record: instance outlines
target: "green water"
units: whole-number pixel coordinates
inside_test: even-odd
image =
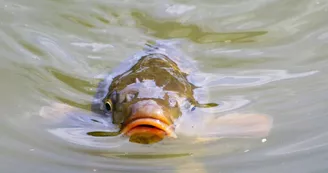
[[[158,1],[142,0],[138,1],[78,0],[1,0],[0,5],[0,73],[1,83],[0,87],[2,119],[0,129],[0,172],[16,173],[25,172],[46,173],[129,172],[213,172],[230,173],[241,172],[246,173],[301,172],[326,172],[327,142],[327,86],[328,24],[326,20],[328,12],[328,0],[295,0],[215,1],[182,1],[174,0]],[[59,136],[49,132],[40,115],[40,109],[54,102],[63,103],[88,110],[100,76],[109,72],[127,58],[142,49],[145,43],[152,42],[159,39],[178,39],[184,40],[181,50],[197,61],[200,69],[221,79],[210,83],[211,99],[224,102],[223,111],[244,112],[256,112],[270,115],[274,120],[272,131],[266,139],[226,139],[204,144],[194,144],[191,139],[165,142],[151,146],[134,145],[115,138],[111,139],[86,139],[80,136],[84,129],[77,129],[73,131],[56,131]]]

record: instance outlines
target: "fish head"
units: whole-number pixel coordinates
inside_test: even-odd
[[[130,93],[128,94],[124,92],[113,92],[113,94],[105,99],[104,103],[106,111],[111,112],[112,116],[113,123],[120,126],[120,132],[125,136],[129,137],[129,141],[131,142],[143,144],[149,144],[158,142],[162,140],[166,137],[173,138],[177,138],[174,128],[174,122],[181,114],[180,110],[177,104],[173,106],[168,102],[172,101],[165,98],[161,99],[156,98],[137,98],[137,93],[136,92],[132,98]],[[119,99],[124,98],[126,99]]]

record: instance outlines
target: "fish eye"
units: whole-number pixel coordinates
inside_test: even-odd
[[[111,100],[107,100],[105,103],[105,107],[107,111],[112,111],[112,101]]]

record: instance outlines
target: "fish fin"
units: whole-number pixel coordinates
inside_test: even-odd
[[[92,132],[87,132],[87,136],[88,135],[96,137],[104,137],[113,136],[117,136],[121,134],[120,131],[115,132],[101,131],[90,131]]]
[[[202,104],[197,102],[195,105],[196,107],[201,108],[209,108],[218,106],[220,104],[214,103],[208,103]]]
[[[259,114],[241,114],[238,113],[234,114],[229,114],[216,118],[211,119],[207,122],[206,126],[208,133],[204,136],[212,136],[232,138],[257,138],[264,137],[268,135],[272,127],[272,123],[273,121],[271,117],[267,115]]]
[[[271,130],[273,121],[271,117],[267,115],[261,114],[240,114],[242,113],[227,114],[222,116],[218,116],[215,114],[210,114],[206,116],[203,115],[204,113],[209,114],[202,111],[193,111],[190,115],[182,116],[176,123],[176,129],[177,133],[186,136],[192,136],[197,138],[206,139],[217,138],[215,139],[224,138],[259,138],[267,136]]]
[[[194,98],[190,98],[189,100],[188,98],[188,102],[192,104],[194,107],[203,108],[210,108],[218,106],[220,104],[214,103],[200,103],[196,100]]]

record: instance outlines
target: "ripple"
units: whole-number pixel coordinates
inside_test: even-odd
[[[86,127],[81,127],[83,128],[63,128],[49,129],[48,131],[53,134],[65,140],[65,141],[73,143],[79,145],[96,148],[103,149],[115,148],[120,147],[125,143],[129,142],[127,139],[123,140],[117,137],[106,137],[108,138],[102,137],[91,137],[87,135],[88,132],[95,131],[110,132],[112,131],[108,131],[106,128],[100,129],[90,129]]]
[[[103,49],[108,48],[113,48],[113,46],[109,44],[93,43],[89,43],[77,42],[73,43],[75,42],[71,43],[72,45],[77,46],[84,48],[88,48],[88,47],[92,48],[93,53],[94,52],[97,52]]]
[[[215,102],[219,104],[219,106],[211,108],[201,109],[203,112],[215,114],[213,113],[222,113],[231,111],[239,109],[251,103],[251,101],[247,99],[243,98],[245,96],[230,96],[227,98],[228,97],[222,98],[220,98],[220,101]],[[217,99],[216,99],[214,100],[219,100]]]
[[[154,172],[190,171],[209,172],[285,172],[289,170],[308,172],[319,172],[327,168],[324,163],[326,142],[326,125],[325,121],[327,97],[325,93],[327,80],[326,74],[327,56],[327,27],[326,16],[328,4],[324,1],[283,1],[279,0],[233,1],[193,1],[177,2],[173,0],[159,1],[109,1],[105,0],[87,1],[23,1],[16,0],[0,2],[1,10],[0,20],[1,52],[0,65],[2,74],[1,103],[3,113],[0,139],[2,172],[20,172],[28,170],[32,172],[101,172]],[[127,57],[140,50],[143,44],[165,38],[184,39],[181,49],[195,59],[200,67],[205,73],[198,76],[192,76],[196,82],[206,86],[210,93],[209,97],[220,103],[219,108],[203,110],[196,108],[197,113],[186,116],[185,128],[179,127],[188,134],[176,140],[165,140],[155,145],[147,146],[131,144],[126,139],[119,136],[98,138],[86,135],[88,131],[100,130],[108,132],[115,129],[108,119],[101,118],[88,111],[99,80]],[[221,126],[215,126],[216,120],[232,113],[240,114],[265,115],[274,119],[273,130],[263,144],[259,138],[245,139],[238,138],[246,135],[239,132],[251,127],[246,125],[239,128],[228,127],[219,120]],[[76,111],[66,113],[52,107],[52,103],[71,105]],[[192,137],[196,134],[200,135],[207,134],[207,138]],[[238,139],[223,138],[232,134]],[[245,117],[240,123],[250,120]],[[129,65],[128,61],[123,67]]]
[[[305,77],[313,75],[319,72],[320,71],[312,71],[300,73],[296,73],[292,74],[285,70],[252,70],[248,71],[243,71],[236,73],[241,75],[214,75],[216,76],[212,75],[211,74],[212,78],[207,77],[207,82],[204,83],[210,87],[216,87],[220,86],[231,87],[253,87],[267,84],[273,82],[290,79]]]
[[[315,150],[319,149],[323,147],[327,147],[328,143],[326,140],[328,133],[322,133],[301,141],[297,142],[296,141],[291,144],[282,147],[278,149],[272,150],[274,151],[270,151],[266,154],[273,155],[284,155],[299,154],[307,152],[310,152],[311,150]]]

